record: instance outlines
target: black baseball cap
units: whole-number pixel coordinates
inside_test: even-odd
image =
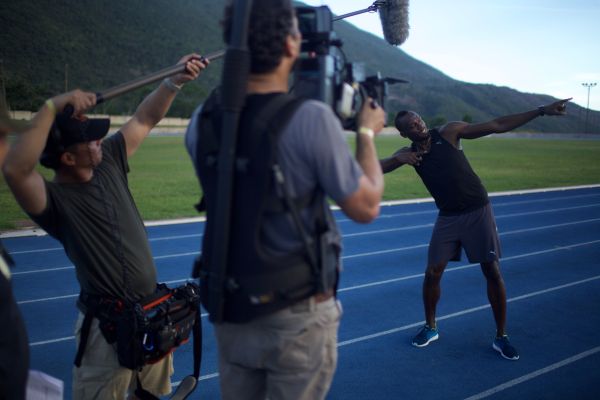
[[[89,118],[83,115],[74,115],[69,111],[63,112],[57,114],[49,133],[45,148],[42,154],[41,161],[42,165],[50,167],[51,163],[56,165],[57,162],[56,158],[60,156],[71,145],[99,140],[106,136],[110,127],[110,118]]]
[[[101,139],[107,134],[110,127],[110,119],[106,118],[89,118],[83,115],[73,115],[67,112],[62,112],[57,114],[49,136],[47,144],[51,144],[55,147],[61,147],[66,148],[75,144],[93,141]]]

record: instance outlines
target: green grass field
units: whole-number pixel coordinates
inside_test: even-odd
[[[474,169],[490,192],[521,189],[567,186],[600,183],[600,141],[497,138],[495,137],[463,142],[464,150]],[[183,137],[149,137],[130,161],[131,171],[129,177],[131,190],[144,219],[149,220],[198,216],[193,206],[199,199],[201,193],[191,163],[183,146]],[[412,167],[406,166],[386,175],[384,200],[389,200],[425,197],[429,195]],[[9,230],[33,225],[18,207],[8,190],[4,181],[0,177],[0,230]],[[407,145],[408,141],[399,137],[378,137],[376,142],[380,157],[388,156],[398,148]]]

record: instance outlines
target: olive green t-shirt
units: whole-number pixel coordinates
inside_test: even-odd
[[[31,215],[32,219],[44,229],[47,233],[61,242],[67,255],[75,266],[76,274],[82,291],[88,294],[123,298],[135,301],[152,293],[155,289],[157,280],[156,271],[143,223],[128,187],[127,174],[129,170],[127,160],[125,139],[119,132],[104,141],[102,145],[103,159],[94,171],[93,178],[87,183],[59,183],[46,181],[47,201],[46,209],[39,215]]]

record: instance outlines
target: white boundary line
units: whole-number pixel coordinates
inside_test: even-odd
[[[505,258],[504,261],[508,261],[543,254],[566,250],[570,250],[574,248],[581,247],[593,244],[600,243],[600,239],[594,241],[577,243],[570,245],[561,246],[539,251],[521,254]],[[423,277],[425,273],[421,273],[380,281],[367,283],[343,288],[339,289],[338,292],[350,291],[375,286],[393,283],[395,282]],[[77,297],[78,293],[72,295],[68,295],[50,298],[29,300],[18,302],[19,305],[30,303]],[[477,263],[472,263],[445,269],[445,273],[460,271],[479,266]],[[30,343],[31,346],[62,341],[73,337],[54,339],[45,341]],[[540,294],[544,291],[538,291],[527,295],[523,295],[516,297],[511,300],[507,300],[507,302],[518,300]],[[167,284],[176,283],[180,283],[188,280],[187,278],[179,280],[166,282]],[[576,284],[600,278],[600,276],[581,281],[577,281]],[[574,284],[566,284],[556,287],[561,288],[572,286]],[[439,320],[444,319],[449,317],[440,317]],[[208,316],[205,312],[202,317]],[[413,327],[419,325],[410,325]]]
[[[418,322],[360,337],[344,341],[338,343],[338,348],[352,344],[373,339],[417,327],[422,325],[425,321]],[[577,285],[600,279],[600,275],[594,277],[543,290],[514,298],[508,299],[509,302],[520,300]],[[553,364],[541,370],[544,374],[548,368],[556,369],[598,352],[599,347],[579,354],[561,362]],[[439,317],[438,320],[443,320],[457,317],[482,310],[489,308],[489,304],[468,309]],[[206,380],[216,378],[220,375],[217,373],[212,373],[200,377],[199,380]],[[173,385],[179,384],[181,382],[175,382]],[[592,351],[594,353],[587,354]],[[536,374],[534,373],[528,375]]]
[[[485,391],[466,398],[465,400],[479,400],[493,395],[499,392],[513,387],[517,385],[530,380],[547,373],[593,355],[600,352],[600,346],[596,347],[563,360],[520,377],[509,381]]]
[[[509,214],[497,214],[495,219],[507,218],[526,215],[530,215],[575,210],[583,208],[598,207],[600,204],[595,203],[591,204],[585,204],[580,206],[557,208]],[[347,237],[367,235],[373,233],[393,232],[403,230],[426,228],[433,225],[433,223],[407,226],[400,228],[391,228],[372,231],[364,231],[360,232],[343,234],[343,237]],[[192,233],[187,235],[183,235],[165,236],[147,239],[150,242],[156,242],[179,239],[187,239],[195,237],[203,237],[204,233]],[[437,213],[437,209],[424,211],[407,212],[392,214],[382,214],[377,219],[387,219],[420,214],[432,214]],[[10,251],[11,255],[21,254],[42,253],[48,251],[60,251],[64,248],[60,246],[58,247],[49,247],[40,249],[16,251]],[[505,203],[496,205],[496,207],[517,204],[529,204],[553,199],[537,199],[539,200],[522,201]],[[580,196],[570,196],[569,199],[591,196],[593,195],[582,195]],[[337,219],[338,223],[351,221],[348,219]],[[592,196],[600,196],[596,194]]]
[[[413,328],[418,327],[425,323],[425,320],[414,323],[367,335],[344,341],[338,343],[338,347],[340,347],[372,339],[378,337],[384,336]],[[507,303],[509,303],[544,294],[571,287],[582,284],[598,280],[600,279],[600,275],[598,275],[593,277],[557,286],[534,292],[512,298],[507,299]],[[437,318],[438,321],[444,320],[457,317],[490,308],[489,304],[474,307],[457,312],[438,317]]]
[[[533,227],[510,231],[499,232],[499,236],[549,229],[598,221],[600,218],[574,221],[557,224]],[[384,229],[343,235],[343,238],[393,232],[398,231],[425,228],[434,224],[426,224],[424,225],[415,225],[407,227]],[[376,251],[351,255],[345,255],[341,258],[346,259],[372,255],[422,248],[428,246],[428,243],[403,247]],[[73,265],[53,268],[44,268],[35,270],[17,271],[12,273],[13,276],[28,275],[36,273],[51,272],[74,269]],[[193,252],[177,253],[158,256],[153,256],[153,260],[167,259],[201,254],[199,250]],[[11,254],[21,254],[25,253],[38,252],[36,249],[35,251],[17,252]],[[62,248],[44,249],[48,251],[53,250],[62,250]],[[533,215],[541,212],[532,212]]]
[[[573,190],[584,189],[599,188],[600,184],[593,184],[589,185],[584,185],[530,189],[496,192],[488,193],[488,196],[492,197],[538,193]],[[168,220],[147,221],[143,224],[147,227],[193,223],[201,222],[205,222],[205,217],[184,218]],[[48,234],[40,228],[18,231],[9,231],[4,233],[0,233],[0,239],[7,238],[33,236],[43,236]],[[433,202],[433,198],[422,198],[401,200],[385,201],[380,203],[381,206],[390,206],[406,204],[414,204],[428,202]],[[339,210],[338,206],[331,206],[331,210]]]

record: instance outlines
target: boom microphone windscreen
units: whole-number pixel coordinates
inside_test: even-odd
[[[408,17],[408,0],[387,0],[379,2],[381,3],[378,8],[385,40],[392,45],[400,45],[407,39],[409,30]]]

